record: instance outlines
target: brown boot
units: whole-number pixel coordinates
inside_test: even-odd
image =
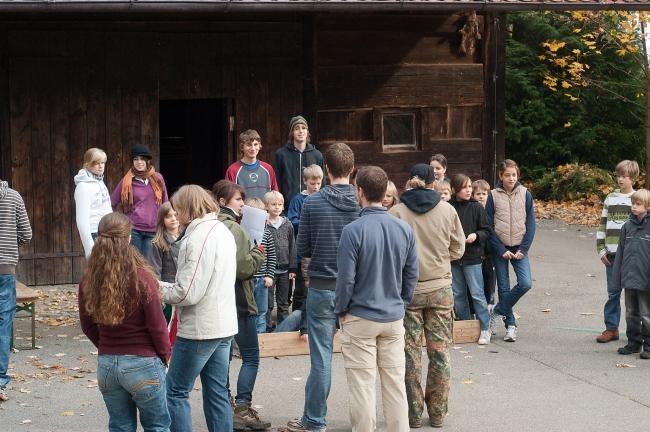
[[[613,341],[615,341],[619,339],[619,334],[618,330],[605,330],[596,339],[598,343],[607,343]]]

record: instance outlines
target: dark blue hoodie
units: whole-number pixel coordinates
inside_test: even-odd
[[[349,184],[343,185],[327,185],[318,192],[306,197],[301,213],[297,243],[298,256],[310,258],[309,272],[310,278],[335,280],[338,274],[337,265],[337,250],[342,230],[348,224],[358,218],[360,209],[357,202],[355,187]]]
[[[629,219],[623,226],[620,233],[618,247],[613,267],[613,279],[614,286],[618,289],[629,289],[650,292],[650,211],[641,221],[633,214],[630,215]]]

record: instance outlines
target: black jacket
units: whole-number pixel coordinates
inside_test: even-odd
[[[641,222],[631,213],[630,220],[623,225],[620,234],[618,246],[613,268],[614,278],[614,286],[618,289],[630,289],[650,292],[650,214],[649,212]]]
[[[454,262],[465,265],[481,264],[485,251],[485,246],[490,236],[490,229],[487,220],[487,216],[484,208],[474,199],[458,201],[453,197],[449,203],[455,208],[460,220],[466,239],[471,233],[475,233],[478,237],[476,241],[472,243],[466,243],[465,248],[465,252],[462,258]]]
[[[313,164],[317,164],[324,170],[324,165],[322,153],[311,144],[307,144],[305,150],[301,152],[295,148],[293,142],[289,142],[284,146],[277,150],[275,156],[275,165],[274,167],[280,191],[284,197],[285,208],[287,208],[293,197],[305,189],[303,182],[303,169]]]

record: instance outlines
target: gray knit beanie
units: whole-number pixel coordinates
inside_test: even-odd
[[[292,133],[294,128],[297,124],[304,124],[308,129],[308,124],[306,120],[303,116],[298,115],[291,118],[289,126],[289,135],[291,136]]]

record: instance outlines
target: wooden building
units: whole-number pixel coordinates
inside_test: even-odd
[[[247,127],[258,130],[264,140],[260,159],[273,161],[274,150],[286,143],[289,117],[301,113],[309,120],[312,139],[322,151],[333,142],[346,141],[355,151],[359,165],[376,164],[385,168],[398,185],[402,185],[412,164],[427,161],[433,153],[444,153],[450,160],[449,171],[493,180],[495,161],[504,155],[503,128],[504,11],[518,2],[532,7],[544,1],[531,2],[448,0],[426,1],[231,1],[227,0],[181,1],[18,1],[0,3],[0,178],[5,179],[23,195],[34,231],[33,241],[22,250],[18,278],[29,285],[78,282],[85,261],[74,220],[73,177],[82,164],[82,155],[88,147],[100,147],[108,153],[106,183],[111,191],[129,166],[128,150],[134,143],[144,143],[154,151],[155,165],[165,177],[170,191],[187,182],[209,186],[222,177],[228,164],[237,159],[236,134]]]

